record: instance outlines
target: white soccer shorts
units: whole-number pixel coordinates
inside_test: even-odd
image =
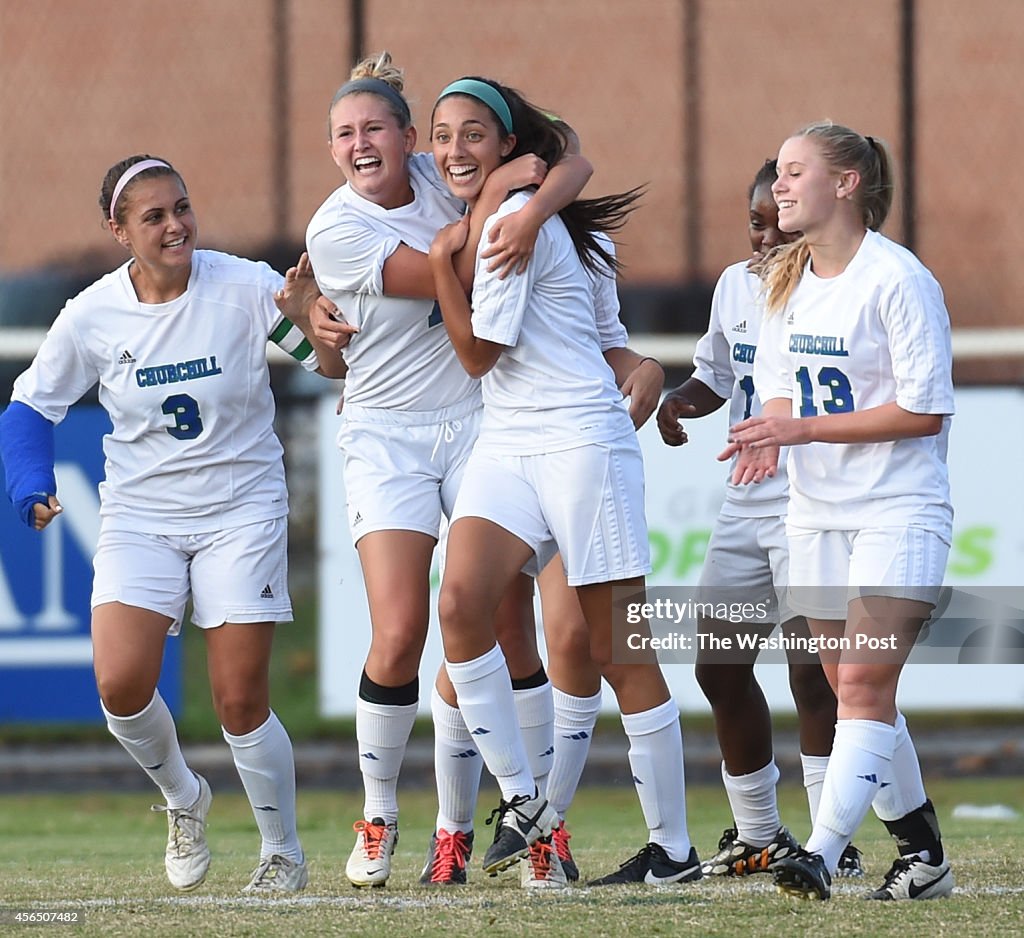
[[[818,619],[846,620],[849,601],[862,596],[882,596],[920,601],[934,606],[938,600],[949,552],[949,543],[935,532],[920,527],[884,527],[850,531],[825,531],[801,528],[789,525],[787,529],[790,552],[790,580],[789,603],[799,613]]]
[[[767,603],[768,613],[762,621],[784,623],[797,615],[788,605],[786,585],[788,576],[788,547],[784,517],[778,516],[748,518],[720,514],[716,520],[706,551],[699,586],[700,602],[725,603],[731,607],[736,604]]]
[[[101,530],[94,562],[92,607],[114,601],[158,612],[173,619],[169,634],[178,634],[189,597],[193,603],[193,623],[202,628],[218,627],[226,622],[236,623],[292,621],[293,616],[288,588],[287,517],[282,517],[212,532],[190,535],[162,535],[119,530]]]
[[[451,515],[467,461],[479,431],[481,405],[477,396],[435,412],[403,412],[345,404],[337,442],[344,456],[344,480],[349,524],[354,543],[368,533],[383,530],[411,530],[438,538],[442,517]]]
[[[496,523],[526,543],[535,553],[537,563],[535,573],[560,552],[570,587],[645,576],[651,569],[647,527],[644,508],[644,474],[642,456],[634,433],[618,440],[541,455],[517,456],[474,451],[467,465],[452,521],[465,517],[481,517]]]

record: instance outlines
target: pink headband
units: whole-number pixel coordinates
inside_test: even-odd
[[[117,202],[125,186],[137,175],[145,170],[158,167],[172,169],[166,162],[156,159],[146,159],[131,165],[120,177],[114,188],[110,206],[110,220],[115,221],[115,210]]]

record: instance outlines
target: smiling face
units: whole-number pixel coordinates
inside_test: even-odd
[[[412,126],[403,129],[383,98],[373,93],[352,93],[341,98],[331,110],[329,147],[333,159],[352,188],[365,199],[384,208],[395,208],[409,203],[413,198],[406,161],[416,144],[416,131]]]
[[[482,102],[464,95],[454,94],[442,99],[434,109],[431,137],[435,162],[450,191],[471,206],[475,203],[490,172],[502,163],[515,146],[515,135],[503,136],[493,112]]]
[[[181,274],[188,277],[197,234],[197,224],[188,195],[180,178],[173,173],[132,180],[118,200],[118,214],[124,219],[123,224],[112,223],[111,227],[116,239],[131,251],[139,267],[165,278]]]
[[[818,143],[809,136],[796,136],[786,140],[779,151],[778,162],[778,176],[772,187],[772,192],[779,209],[779,226],[782,231],[811,233],[827,224],[831,220],[849,191],[847,174],[838,172],[828,164]]]
[[[779,211],[774,199],[771,182],[765,182],[758,185],[752,193],[749,209],[748,232],[752,250],[755,255],[764,255],[779,245],[793,241],[797,236],[795,232],[783,232],[779,226]]]

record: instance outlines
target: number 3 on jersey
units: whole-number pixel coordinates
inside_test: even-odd
[[[847,376],[838,368],[827,366],[819,370],[817,376],[817,384],[829,391],[830,397],[822,402],[823,411],[830,414],[854,411],[854,403],[851,385]],[[800,417],[809,417],[819,414],[814,402],[814,388],[808,368],[804,366],[797,370],[796,378],[801,390],[801,403],[799,413]]]
[[[162,405],[162,413],[174,417],[175,425],[164,428],[170,435],[179,440],[191,440],[199,436],[203,431],[203,425],[200,415],[198,404],[191,396],[184,394],[174,394],[165,399]]]

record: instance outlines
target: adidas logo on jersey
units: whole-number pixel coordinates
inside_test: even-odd
[[[741,333],[745,334],[747,331],[747,322],[748,321],[744,320],[733,326],[732,331],[737,333]]]
[[[786,325],[793,325],[795,321],[795,311],[791,311],[787,314],[786,321]]]
[[[121,365],[136,364],[136,358],[132,356],[128,350],[124,350],[118,359],[117,363]]]
[[[363,519],[360,512],[357,510],[353,519],[352,524],[355,525],[362,523]]]
[[[268,583],[264,588],[260,594],[260,598],[265,599],[274,599],[274,594],[270,585]]]

